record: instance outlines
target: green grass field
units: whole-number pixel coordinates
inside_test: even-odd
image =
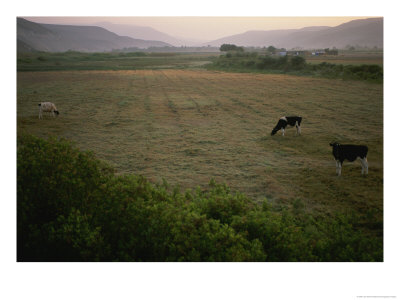
[[[43,52],[35,53],[18,53],[17,58],[17,71],[51,71],[74,70],[126,70],[143,69],[192,68],[204,65],[210,62],[214,57],[218,56],[218,53],[149,53],[140,52],[120,53],[87,53],[70,51],[62,53],[47,53]]]
[[[237,73],[184,69],[186,70],[160,69],[162,70],[17,72],[17,130],[43,137],[54,135],[65,137],[75,142],[80,149],[94,151],[96,156],[111,163],[118,173],[132,173],[145,175],[151,182],[161,183],[164,177],[171,185],[179,185],[182,190],[206,187],[211,178],[227,184],[231,189],[245,193],[258,202],[265,198],[275,205],[285,207],[294,205],[304,207],[304,212],[314,215],[331,215],[337,212],[353,213],[371,221],[361,229],[382,236],[382,226],[383,210],[383,85],[364,82],[322,79],[284,75]],[[341,177],[335,176],[335,164],[329,143],[335,140],[344,143],[364,144],[368,146],[369,175],[361,177],[361,166],[358,161],[344,164]],[[288,129],[285,136],[270,136],[270,132],[282,115],[302,115],[302,136],[294,136],[295,129]],[[43,120],[38,120],[38,102],[53,101],[61,113],[56,119],[46,115]]]

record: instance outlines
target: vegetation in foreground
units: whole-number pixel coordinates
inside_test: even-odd
[[[370,236],[358,228],[358,224],[365,221],[354,215],[340,214],[330,217],[317,218],[305,212],[303,203],[299,200],[295,201],[290,209],[273,207],[266,199],[262,204],[257,204],[243,194],[233,192],[225,185],[211,180],[208,189],[189,190],[185,192],[169,187],[166,182],[160,185],[152,185],[144,177],[133,175],[117,176],[109,166],[96,158],[92,152],[81,152],[64,139],[52,138],[45,140],[29,135],[20,135],[17,144],[17,239],[18,261],[383,261],[383,247],[382,238]],[[367,215],[370,226],[382,227],[382,222],[374,223]]]

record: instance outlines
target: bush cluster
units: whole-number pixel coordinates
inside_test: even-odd
[[[381,83],[383,82],[383,68],[378,65],[349,65],[333,64],[325,62],[318,64],[307,64],[305,58],[301,56],[281,56],[275,57],[268,55],[257,55],[257,53],[244,52],[240,53],[230,52],[225,55],[222,55],[207,67],[213,69],[219,69],[233,71],[262,71],[285,72],[292,72],[298,75],[311,75],[329,78],[334,78],[358,80],[366,80]]]
[[[295,201],[292,209],[273,209],[267,200],[259,205],[241,193],[232,193],[228,186],[211,181],[208,188],[203,190],[199,188],[182,192],[177,188],[170,187],[167,182],[156,185],[150,183],[142,176],[131,175],[117,176],[107,164],[99,160],[90,152],[81,152],[66,140],[55,138],[45,140],[29,135],[18,136],[17,148],[17,261],[382,261],[382,239],[367,236],[353,228],[352,219],[341,214],[332,219],[316,218],[305,214],[300,200]]]

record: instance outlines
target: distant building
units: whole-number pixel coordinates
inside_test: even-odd
[[[292,51],[287,51],[287,55],[296,56],[304,56],[308,55],[308,51],[300,50],[290,50]]]
[[[312,55],[318,56],[325,55],[326,54],[325,50],[317,50],[313,52],[312,51]]]
[[[326,48],[326,49],[319,50],[315,50],[313,53],[312,51],[312,55],[318,56],[325,55],[338,55],[338,51],[337,49],[333,49]]]

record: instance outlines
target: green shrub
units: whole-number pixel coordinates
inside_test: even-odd
[[[299,56],[295,56],[291,58],[290,63],[291,68],[295,70],[299,70],[303,69],[306,65],[306,61],[303,57]]]
[[[87,152],[81,152],[77,149],[71,147],[70,143],[62,139],[51,138],[47,141],[31,136],[23,136],[18,138],[17,149],[17,200],[18,255],[25,256],[25,252],[31,245],[31,234],[36,234],[36,229],[40,230],[57,221],[60,216],[68,217],[73,210],[78,210],[85,214],[90,212],[92,208],[97,206],[96,202],[100,196],[100,191],[98,187],[105,183],[112,174],[112,170],[104,163],[95,160],[93,153]],[[46,238],[46,231],[41,238]],[[28,227],[32,225],[32,230]]]

